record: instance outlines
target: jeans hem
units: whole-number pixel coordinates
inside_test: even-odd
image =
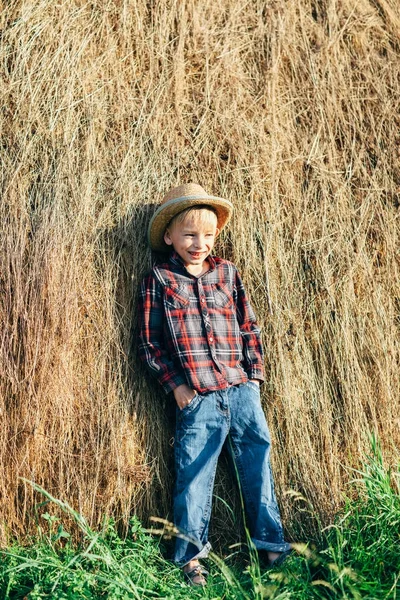
[[[255,539],[256,538],[251,538],[257,550],[264,550],[272,552],[276,552],[278,553],[285,552],[291,549],[291,544],[286,542],[278,543],[267,542]]]
[[[191,561],[203,558],[207,558],[211,549],[211,545],[208,541],[199,552],[194,556],[188,559],[183,559],[179,561],[173,561],[177,566],[181,568],[183,567]]]

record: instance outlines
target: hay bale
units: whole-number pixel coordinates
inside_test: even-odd
[[[136,357],[136,300],[139,281],[151,263],[144,232],[155,204],[169,186],[192,180],[235,202],[235,216],[218,242],[217,253],[237,263],[252,297],[263,330],[268,378],[262,394],[274,441],[273,463],[285,522],[290,534],[307,535],[314,526],[287,489],[301,493],[324,522],[329,522],[341,502],[351,466],[356,468],[368,444],[367,432],[377,431],[389,463],[400,441],[398,416],[400,299],[399,280],[399,6],[388,2],[327,2],[269,3],[213,2],[78,1],[29,3],[16,0],[1,10],[2,202],[0,206],[1,367],[0,482],[2,534],[27,532],[33,517],[34,493],[19,478],[32,479],[85,514],[96,525],[106,512],[126,521],[130,513],[166,516],[170,508],[173,407],[144,372]],[[236,503],[224,471],[218,481],[218,493]],[[216,522],[226,522],[230,514],[219,501]]]

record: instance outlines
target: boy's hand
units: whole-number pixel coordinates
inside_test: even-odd
[[[259,387],[260,385],[260,381],[257,379],[250,379],[248,380],[258,385]]]
[[[176,402],[180,410],[184,409],[192,400],[196,394],[196,392],[186,384],[182,384],[174,389],[173,391]]]

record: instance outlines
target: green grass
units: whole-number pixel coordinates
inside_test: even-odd
[[[204,590],[189,589],[183,581],[180,571],[164,558],[165,552],[161,538],[146,531],[135,517],[131,518],[129,535],[124,539],[119,536],[114,522],[109,520],[100,531],[93,531],[82,516],[67,505],[36,486],[46,498],[39,508],[37,535],[31,544],[22,545],[17,542],[3,553],[0,569],[0,597],[5,599],[44,599],[65,600],[106,598],[116,600],[163,598],[167,599],[194,598],[253,600],[270,599],[280,600],[289,599],[395,599],[400,597],[400,518],[399,471],[392,473],[384,467],[379,446],[373,439],[371,456],[366,458],[363,470],[357,473],[351,488],[352,500],[348,499],[344,509],[330,528],[322,532],[318,549],[311,544],[295,546],[298,552],[282,569],[267,570],[253,551],[241,554],[236,550],[224,560],[213,554],[208,561],[211,574],[208,587]],[[63,514],[76,522],[82,533],[81,543],[73,542],[61,523]],[[58,512],[58,516],[49,513],[50,507]]]

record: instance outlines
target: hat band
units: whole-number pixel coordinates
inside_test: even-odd
[[[197,200],[197,199],[206,201],[209,200],[217,200],[228,203],[229,201],[223,199],[218,197],[212,196],[195,195],[191,195],[189,196],[183,196],[176,198],[174,198],[163,203],[160,207],[160,209],[163,207],[167,206],[186,200]]]

